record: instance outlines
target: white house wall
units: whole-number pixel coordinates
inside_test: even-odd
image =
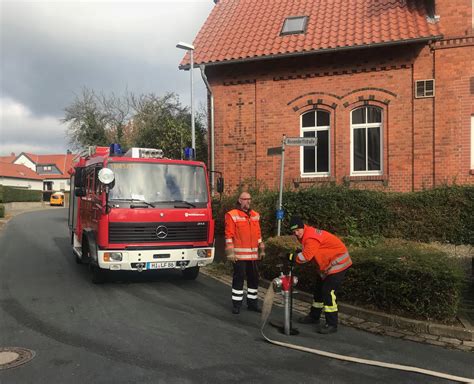
[[[36,172],[36,164],[29,159],[29,158],[24,155],[20,155],[14,162],[14,164],[18,164],[23,165],[29,168],[35,172]]]
[[[33,180],[12,178],[4,177],[0,177],[0,185],[29,189],[42,191],[43,189],[43,184],[42,180]]]
[[[69,179],[45,179],[42,181],[47,182],[52,182],[52,191],[70,191]]]

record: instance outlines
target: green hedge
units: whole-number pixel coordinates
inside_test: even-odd
[[[42,201],[42,191],[33,190],[29,190],[4,186],[0,186],[0,202],[6,203],[11,202],[38,202]]]
[[[344,302],[414,318],[448,322],[453,320],[456,315],[462,290],[463,273],[459,266],[452,263],[446,254],[430,247],[413,243],[387,240],[374,247],[349,249],[354,264],[347,274],[338,296]],[[281,268],[277,265],[284,263],[286,253],[292,250],[298,245],[293,236],[283,236],[268,239],[266,243],[267,256],[261,263],[260,269],[262,276],[270,280],[279,275]],[[296,265],[294,273],[299,278],[298,289],[312,292],[317,270],[315,264]]]
[[[352,189],[342,186],[330,186],[319,188],[311,188],[294,191],[288,191],[283,194],[283,204],[286,216],[282,223],[282,234],[289,233],[288,226],[289,218],[296,213],[309,223],[340,235],[352,237],[355,243],[360,239],[368,239],[380,237],[397,238],[429,242],[434,241],[448,242],[456,244],[474,244],[474,187],[466,186],[452,186],[411,193],[392,193]],[[253,198],[253,208],[261,214],[262,231],[265,238],[276,234],[275,210],[278,199],[278,191],[260,190],[250,190]],[[222,233],[224,213],[233,207],[237,198],[237,195],[223,197],[221,201],[214,201],[214,216],[217,220],[216,227],[217,233]]]

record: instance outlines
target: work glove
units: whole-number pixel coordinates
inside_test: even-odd
[[[233,248],[226,248],[225,251],[226,256],[227,260],[233,263],[236,261],[235,253]]]
[[[265,257],[266,256],[265,251],[265,247],[263,243],[260,243],[258,251],[259,256],[259,260],[263,260]]]

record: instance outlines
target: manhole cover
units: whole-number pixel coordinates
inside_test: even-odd
[[[15,347],[5,347],[0,349],[0,370],[3,370],[16,367],[25,363],[33,359],[35,355],[34,351],[28,349]]]

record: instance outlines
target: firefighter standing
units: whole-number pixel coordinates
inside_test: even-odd
[[[302,250],[297,250],[296,261],[299,265],[313,260],[316,264],[319,270],[319,278],[317,279],[314,294],[314,300],[309,314],[299,319],[299,323],[311,323],[316,324],[317,333],[327,334],[336,332],[338,324],[338,309],[336,299],[336,293],[343,280],[348,268],[353,264],[346,247],[340,239],[331,233],[304,224],[300,217],[292,217],[289,227],[302,245]],[[325,314],[326,323],[323,328],[319,325],[322,310]]]
[[[251,197],[249,193],[244,192],[240,194],[236,207],[225,214],[225,239],[226,245],[225,250],[227,259],[233,262],[234,266],[232,288],[232,303],[233,305],[232,314],[239,314],[243,299],[244,292],[243,288],[245,275],[247,276],[247,303],[248,309],[252,311],[261,312],[258,306],[258,277],[257,261],[264,257],[264,244],[262,240],[260,225],[260,216],[257,212],[250,209]]]

